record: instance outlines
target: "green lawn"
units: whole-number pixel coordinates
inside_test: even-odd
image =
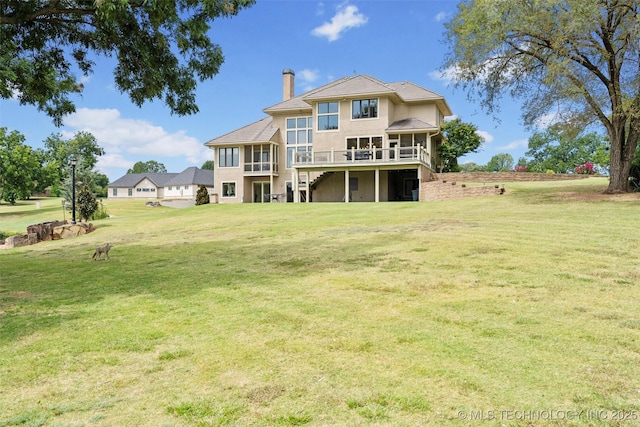
[[[210,205],[181,209],[145,207],[143,202],[105,202],[111,218],[93,222],[99,229],[83,237],[0,251],[0,426],[122,426],[307,425],[311,426],[534,425],[637,425],[640,418],[640,196],[605,197],[606,180],[593,178],[584,181],[506,184],[506,195],[455,201],[423,203],[280,204]],[[14,206],[0,205],[0,231],[22,231],[29,223],[63,218],[59,199],[43,199],[39,210],[33,201]],[[90,259],[96,245],[112,242],[111,260],[96,263]]]

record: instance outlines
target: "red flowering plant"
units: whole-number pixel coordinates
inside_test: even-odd
[[[593,174],[595,173],[593,164],[589,162],[586,162],[585,164],[577,166],[574,171],[578,174]]]
[[[525,165],[518,165],[516,166],[515,167],[515,172],[526,172],[527,170],[527,166]]]

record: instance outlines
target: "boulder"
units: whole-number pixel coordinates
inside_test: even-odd
[[[36,233],[30,233],[28,234],[20,235],[16,235],[6,238],[5,243],[5,248],[9,248],[20,247],[34,244],[38,242]]]
[[[30,225],[27,227],[27,231],[29,234],[34,233],[37,235],[37,241],[47,241],[52,239],[53,231],[54,228],[65,224],[65,221],[50,221],[42,223]]]
[[[55,240],[76,237],[94,231],[95,227],[90,223],[78,223],[74,224],[66,224],[58,226],[53,228],[52,239]]]

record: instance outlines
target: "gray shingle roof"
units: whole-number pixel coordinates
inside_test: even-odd
[[[251,143],[258,142],[269,142],[278,131],[278,127],[272,127],[272,117],[269,116],[243,127],[211,140],[205,143],[205,146],[210,146],[214,145],[232,143],[237,144],[243,142]]]
[[[150,180],[156,187],[161,187],[165,186],[166,182],[178,175],[177,173],[138,173],[134,174],[127,174],[109,184],[108,187],[125,187],[130,188],[134,187],[144,179],[146,178]]]
[[[214,173],[210,170],[203,170],[196,167],[189,167],[165,183],[165,186],[178,185],[203,185],[212,187],[214,184]]]

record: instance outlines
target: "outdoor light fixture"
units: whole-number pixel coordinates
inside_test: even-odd
[[[75,170],[77,162],[76,158],[71,158],[70,161],[72,168],[72,217],[71,224],[76,224],[76,212],[75,203],[76,199],[75,192]]]

